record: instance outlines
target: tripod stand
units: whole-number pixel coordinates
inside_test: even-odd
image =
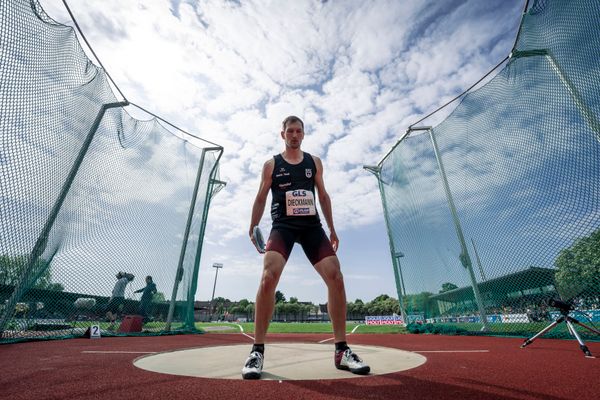
[[[567,326],[569,333],[578,341],[580,349],[581,349],[587,358],[595,358],[589,350],[575,329],[574,324],[576,324],[590,331],[600,335],[600,331],[597,330],[582,323],[569,315],[569,314],[573,307],[560,307],[560,312],[562,315],[555,321],[530,338],[526,339],[520,347],[523,348],[529,345],[536,339],[557,326],[559,323],[565,322]]]

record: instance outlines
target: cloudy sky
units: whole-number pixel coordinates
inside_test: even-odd
[[[216,294],[233,300],[254,299],[263,262],[247,238],[252,203],[258,187],[260,170],[265,160],[284,149],[279,135],[281,119],[290,114],[301,116],[307,125],[303,149],[323,158],[325,184],[332,198],[336,229],[341,242],[338,253],[346,281],[348,299],[368,301],[383,293],[397,297],[376,178],[362,169],[365,164],[376,164],[411,124],[470,86],[511,52],[524,4],[522,0],[456,1],[291,1],[69,0],[69,4],[90,44],[127,99],[152,111],[184,129],[225,147],[220,176],[228,185],[212,201],[200,270],[197,299],[211,299],[214,278],[213,262],[225,264],[219,273]],[[298,246],[290,259],[278,288],[288,297],[295,296],[301,301],[326,302],[326,289]],[[61,0],[39,0],[47,13],[59,22],[72,25]],[[266,234],[270,226],[270,216],[266,212],[260,225]],[[149,117],[133,108],[128,112],[145,120]],[[439,121],[439,116],[426,122],[429,126]]]

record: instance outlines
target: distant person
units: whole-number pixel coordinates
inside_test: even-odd
[[[128,283],[134,279],[134,276],[135,275],[123,272],[118,272],[116,275],[117,281],[114,287],[106,309],[107,310],[106,315],[110,322],[112,327],[118,316],[121,312],[124,301],[125,293],[125,289]]]
[[[153,278],[150,276],[146,276],[146,286],[138,290],[134,291],[134,293],[142,293],[142,294],[138,310],[139,315],[141,315],[146,321],[151,311],[153,297],[157,292],[156,285],[153,281]]]
[[[274,310],[276,288],[282,272],[295,243],[300,243],[307,257],[317,272],[323,278],[328,290],[328,312],[333,325],[335,349],[334,354],[334,364],[336,368],[350,371],[356,374],[369,374],[370,368],[348,346],[346,340],[346,296],[344,282],[336,252],[339,242],[333,223],[331,200],[324,186],[322,161],[300,149],[304,136],[304,122],[296,116],[289,116],[283,121],[280,135],[284,142],[285,150],[264,163],[259,190],[253,205],[249,233],[251,241],[258,247],[253,233],[263,214],[268,193],[272,194],[271,215],[273,222],[263,258],[263,269],[255,304],[255,333],[254,344],[242,370],[243,379],[259,379],[262,373],[266,333]],[[329,229],[329,238],[325,233],[316,209],[317,194],[323,215]]]

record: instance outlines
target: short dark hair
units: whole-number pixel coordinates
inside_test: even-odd
[[[298,117],[292,115],[285,118],[282,123],[282,130],[286,131],[285,130],[288,124],[290,124],[298,122],[302,125],[302,129],[304,130],[304,125],[303,121]]]

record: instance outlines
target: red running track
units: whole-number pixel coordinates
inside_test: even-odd
[[[225,380],[176,376],[155,373],[135,368],[132,363],[141,353],[83,353],[89,351],[158,352],[185,348],[248,343],[250,349],[250,339],[240,334],[206,334],[156,337],[125,337],[35,342],[0,345],[0,399],[68,399],[237,399],[241,400],[316,399],[528,399],[600,399],[600,359],[586,359],[575,341],[565,340],[539,339],[525,349],[519,349],[522,339],[514,338],[380,334],[350,335],[349,343],[384,346],[417,352],[427,357],[428,361],[423,365],[411,370],[389,374],[338,380],[266,381]],[[331,336],[319,334],[270,334],[269,341],[315,343]],[[586,342],[592,353],[600,357],[600,342]],[[431,351],[488,350],[488,352],[433,352]]]

